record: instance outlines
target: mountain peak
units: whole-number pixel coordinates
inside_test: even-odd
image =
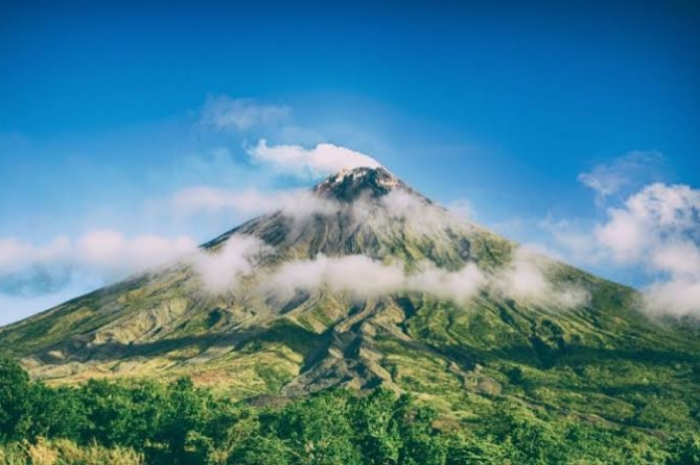
[[[335,174],[328,177],[314,188],[315,193],[323,197],[329,197],[344,202],[351,202],[362,196],[368,196],[372,198],[380,197],[386,195],[392,191],[399,188],[413,191],[399,179],[383,167],[369,168],[371,167],[358,167],[356,168],[343,170]]]
[[[144,273],[70,301],[28,319],[0,329],[0,353],[20,357],[34,377],[58,384],[77,383],[91,377],[128,377],[166,379],[192,376],[197,383],[209,384],[239,400],[259,396],[295,397],[333,387],[369,389],[380,385],[434,400],[452,411],[470,407],[463,401],[483,394],[485,403],[498,397],[541,408],[543,392],[556,383],[558,391],[545,399],[556,411],[569,413],[581,408],[581,419],[597,418],[600,413],[627,426],[638,417],[642,428],[656,428],[655,409],[669,405],[670,417],[661,416],[660,425],[698,425],[691,411],[699,403],[697,395],[687,400],[680,394],[700,392],[695,367],[700,366],[700,344],[691,332],[673,332],[675,327],[648,322],[636,311],[637,293],[561,264],[544,265],[520,258],[513,244],[481,228],[464,227],[384,168],[358,168],[337,173],[319,184],[312,194],[330,202],[308,202],[306,196],[298,199],[299,214],[291,217],[282,210],[258,217],[214,239],[180,263]],[[622,364],[629,375],[618,392],[659,379],[677,386],[662,403],[655,390],[635,390],[621,400],[610,397],[609,380],[615,380],[614,364]],[[577,308],[568,305],[579,291],[591,298]],[[590,372],[607,376],[602,384]],[[657,375],[665,360],[665,377]]]

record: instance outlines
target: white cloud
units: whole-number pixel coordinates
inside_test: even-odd
[[[224,243],[220,250],[214,251],[200,250],[184,259],[193,266],[193,268],[200,278],[205,291],[216,295],[225,293],[235,288],[238,281],[241,277],[251,274],[262,256],[272,250],[256,237],[250,236],[233,236]]]
[[[439,237],[449,229],[458,230],[464,230],[473,228],[472,224],[467,221],[468,205],[465,201],[461,201],[457,204],[446,209],[430,203],[426,200],[412,193],[402,189],[396,189],[381,197],[380,204],[383,208],[379,220],[389,222],[399,221],[406,222],[412,231],[426,236]],[[371,208],[360,202],[359,207],[366,210]]]
[[[416,274],[409,275],[407,279],[408,289],[414,291],[423,292],[434,295],[441,298],[451,299],[457,302],[463,302],[474,295],[486,282],[487,278],[481,270],[475,264],[470,263],[458,271],[452,272],[440,269],[428,263],[423,265],[422,269]]]
[[[608,196],[616,194],[625,188],[630,187],[636,184],[648,182],[654,178],[664,161],[664,156],[658,151],[633,151],[606,164],[598,164],[589,172],[580,174],[578,180],[582,183],[596,192],[598,204],[602,204]]]
[[[497,273],[493,281],[496,288],[504,294],[519,300],[525,300],[540,306],[553,306],[557,308],[572,308],[584,305],[590,300],[590,295],[585,289],[572,285],[567,285],[559,283],[555,286],[547,276],[548,269],[554,265],[542,256],[527,248],[521,247],[514,251],[513,257],[509,265]]]
[[[243,191],[236,191],[225,189],[219,189],[203,186],[199,186],[185,189],[175,194],[172,199],[172,205],[180,214],[187,215],[203,212],[233,211],[239,213],[256,214],[261,212],[274,210],[284,200],[284,196],[277,192],[269,193],[251,189]]]
[[[538,227],[549,234],[553,240],[552,244],[548,245],[546,254],[562,260],[566,257],[577,263],[586,264],[590,264],[599,263],[604,257],[595,236],[591,231],[595,226],[596,222],[576,220],[555,220],[549,217],[544,220],[537,223]]]
[[[275,170],[304,178],[312,178],[321,175],[333,174],[342,170],[363,167],[377,168],[381,166],[377,160],[369,156],[344,147],[328,143],[319,144],[310,149],[297,145],[278,145],[270,146],[265,139],[261,139],[256,146],[249,148],[248,152],[254,161],[268,164]]]
[[[266,285],[266,289],[288,296],[293,294],[295,290],[313,291],[323,286],[328,286],[332,291],[341,292],[348,292],[358,296],[369,297],[399,290],[404,282],[404,273],[400,267],[383,264],[363,255],[359,255],[343,257],[327,257],[320,254],[316,259],[297,261],[286,263],[273,273]]]
[[[472,296],[484,282],[484,274],[472,263],[456,273],[437,268],[429,263],[422,264],[417,272],[407,273],[401,265],[382,263],[364,255],[355,255],[339,257],[329,257],[320,255],[312,260],[303,260],[286,263],[272,273],[265,281],[264,290],[289,298],[297,290],[311,291],[326,287],[334,292],[344,292],[356,297],[363,298],[375,297],[403,291],[422,292],[462,302]]]
[[[13,237],[0,238],[0,275],[5,275],[17,272],[27,267],[28,264],[39,264],[50,263],[68,256],[71,245],[70,240],[66,237],[56,237],[50,244],[42,245],[36,245]]]
[[[658,313],[679,316],[693,315],[697,317],[700,315],[700,280],[689,278],[676,278],[668,281],[654,283],[645,290],[645,304],[648,310],[654,313]]]
[[[176,193],[164,204],[175,216],[188,217],[201,214],[254,215],[280,211],[287,216],[295,220],[302,220],[314,214],[335,214],[340,208],[346,208],[331,198],[318,196],[308,189],[295,189],[272,191],[265,191],[257,189],[233,190],[199,186],[182,190]],[[402,189],[395,189],[379,199],[359,198],[349,206],[356,222],[361,223],[370,218],[379,223],[396,221],[407,222],[412,231],[426,235],[444,233],[447,228],[463,229],[472,227],[465,216],[468,210],[468,204],[461,200],[455,208],[445,209],[430,203],[421,197]]]
[[[622,207],[608,209],[608,221],[595,229],[595,236],[600,245],[611,252],[613,260],[626,264],[645,262],[656,268],[653,257],[665,248],[685,244],[686,252],[689,248],[698,247],[696,242],[700,235],[700,190],[696,190],[684,185],[668,185],[656,183],[650,185],[628,198]],[[675,270],[665,269],[673,274]]]
[[[74,240],[61,236],[44,245],[38,245],[15,238],[0,238],[0,313],[0,324],[5,324],[58,304],[129,274],[160,265],[195,250],[197,245],[194,240],[186,236],[170,238],[156,235],[142,235],[127,237],[121,233],[109,230],[95,230],[87,232]]]
[[[136,271],[161,264],[178,257],[196,248],[196,241],[186,236],[181,236],[173,238],[147,234],[128,238],[118,232],[107,230],[97,230],[86,233],[77,240],[73,246],[71,256],[67,259],[75,261],[77,266],[85,265],[100,270],[112,270],[118,272],[127,273]]]
[[[196,242],[187,236],[171,238],[153,235],[142,235],[129,238],[118,232],[107,230],[96,230],[85,233],[74,241],[64,237],[59,237],[45,245],[37,245],[14,238],[0,238],[0,277],[24,275],[26,280],[36,275],[36,270],[53,270],[49,275],[57,274],[59,270],[88,270],[105,277],[114,275],[118,276],[137,271],[164,263],[196,248]]]
[[[511,264],[494,275],[484,273],[473,263],[454,273],[438,268],[428,261],[420,264],[409,274],[402,265],[382,263],[363,255],[332,257],[321,255],[313,259],[285,263],[264,278],[266,290],[288,298],[297,290],[313,291],[324,286],[335,292],[344,292],[357,297],[371,297],[403,291],[423,292],[442,298],[463,302],[483,286],[492,286],[497,292],[538,305],[560,308],[569,308],[585,304],[588,298],[587,292],[572,286],[554,286],[546,276],[547,262],[524,248],[515,253]],[[403,190],[396,190],[378,200],[360,199],[350,206],[354,218],[358,223],[379,222],[380,229],[383,222],[405,222],[415,232],[437,237],[447,229],[471,227],[462,218],[450,211],[430,204],[422,198]],[[270,195],[257,192],[240,194],[234,192],[204,190],[187,192],[179,197],[179,203],[195,210],[205,208],[231,208],[274,207],[296,218],[313,213],[332,213],[342,207],[338,203],[321,199],[306,191]],[[237,282],[236,276],[252,273],[250,257],[243,254],[249,252],[256,258],[262,249],[261,244],[243,243],[211,260],[200,273],[209,291],[215,294],[233,289]],[[231,253],[232,270],[220,272],[219,268],[224,266],[224,257]]]
[[[700,248],[697,244],[687,240],[678,240],[678,241],[661,244],[651,250],[649,259],[654,269],[669,273],[673,276],[678,277],[682,277],[700,280]]]
[[[700,285],[700,190],[684,185],[671,185],[653,182],[630,196],[618,206],[607,208],[605,220],[587,228],[569,228],[567,222],[549,223],[550,231],[558,244],[568,250],[570,255],[588,263],[609,263],[626,267],[635,267],[652,277],[655,281],[644,289],[646,308],[649,312],[676,315],[691,314],[700,315],[700,300],[696,299]]]
[[[612,260],[622,264],[629,264],[637,262],[641,259],[653,239],[652,231],[647,231],[641,218],[628,210],[620,209],[609,209],[608,214],[608,221],[595,229],[593,237],[604,250],[610,253]]]
[[[420,292],[461,303],[465,302],[483,288],[490,287],[501,294],[536,305],[557,309],[566,309],[584,305],[589,301],[590,297],[587,291],[574,285],[554,285],[546,275],[547,261],[521,248],[515,254],[513,260],[508,266],[492,275],[483,272],[473,263],[468,264],[459,271],[450,271],[438,268],[430,262],[419,263],[415,271],[409,273],[400,265],[380,262],[363,255],[336,257],[319,256],[312,260],[304,260],[285,263],[265,278],[264,291],[289,299],[298,290],[309,292],[325,287],[334,292],[344,292],[358,298],[370,298],[400,292]]]
[[[206,101],[201,112],[201,123],[222,130],[232,130],[245,131],[256,127],[274,124],[287,118],[291,115],[291,109],[286,106],[263,104],[252,99],[235,99],[225,96],[209,96]]]
[[[170,200],[170,207],[174,210],[176,215],[185,217],[205,213],[232,213],[249,216],[280,211],[294,219],[302,219],[316,213],[328,213],[339,208],[336,203],[330,200],[320,198],[307,189],[272,191],[264,191],[253,189],[240,191],[199,186],[182,190],[174,195]]]

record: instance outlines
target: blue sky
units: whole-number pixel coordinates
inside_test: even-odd
[[[247,218],[252,210],[209,210],[192,216],[169,211],[169,200],[191,187],[268,192],[313,184],[317,177],[275,170],[250,155],[261,137],[272,147],[299,145],[309,150],[324,141],[371,156],[425,194],[447,205],[469,203],[473,219],[521,242],[529,243],[607,277],[641,287],[671,284],[694,290],[697,282],[657,257],[668,251],[669,229],[639,243],[661,247],[658,255],[627,257],[609,235],[622,214],[640,213],[628,201],[635,195],[650,197],[649,183],[690,188],[682,206],[693,219],[698,215],[694,195],[700,184],[700,27],[700,8],[691,2],[646,2],[633,7],[592,2],[548,3],[447,3],[430,7],[427,2],[337,4],[331,7],[308,3],[226,7],[201,2],[131,7],[84,3],[3,2],[0,13],[0,254],[0,323],[15,319],[125,275],[141,264],[137,259],[113,263],[114,255],[136,254],[142,237],[157,238],[165,253],[209,238]],[[255,113],[253,124],[215,126],[203,116],[218,104],[224,113],[242,110]],[[97,236],[120,251],[97,257],[86,251]],[[698,230],[693,222],[670,245],[697,245]],[[65,258],[80,251],[82,259]]]

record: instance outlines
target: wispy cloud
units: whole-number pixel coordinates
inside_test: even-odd
[[[499,292],[520,301],[526,301],[543,307],[566,308],[575,308],[587,304],[590,298],[589,292],[578,286],[560,283],[555,285],[548,276],[554,266],[552,262],[544,257],[539,251],[524,247],[520,247],[514,251],[511,262],[503,269],[497,272],[492,280],[493,284]]]
[[[20,271],[29,264],[39,264],[50,263],[68,256],[71,246],[70,240],[66,237],[61,236],[56,238],[48,244],[42,245],[38,245],[16,238],[10,237],[0,238],[0,275],[6,275]]]
[[[201,111],[201,124],[220,130],[227,130],[246,131],[257,127],[275,124],[288,118],[291,114],[291,108],[287,106],[267,104],[262,103],[253,99],[240,98],[236,99],[222,95],[208,97]]]
[[[199,186],[178,191],[167,203],[175,215],[184,217],[197,215],[201,213],[216,214],[235,214],[249,217],[253,215],[280,211],[295,219],[302,219],[316,213],[326,213],[337,207],[331,200],[323,199],[315,195],[308,189],[295,189],[263,191],[256,189],[236,190],[211,188],[204,186]]]
[[[264,290],[279,295],[284,298],[289,298],[298,290],[310,292],[326,287],[333,292],[344,292],[358,298],[378,297],[398,292],[422,292],[463,302],[474,294],[484,282],[484,274],[474,265],[469,265],[456,273],[437,268],[428,262],[419,265],[420,271],[408,274],[401,265],[383,263],[364,255],[355,255],[340,257],[328,257],[320,254],[315,259],[295,261],[284,264],[265,279]]]
[[[77,238],[59,237],[45,244],[37,244],[11,237],[0,238],[0,325],[48,308],[132,273],[163,264],[196,249],[196,242],[187,236],[169,237],[148,234],[126,237],[122,233],[110,230],[91,230]]]
[[[38,245],[14,238],[0,238],[0,279],[13,275],[31,277],[39,270],[80,269],[91,271],[103,276],[118,276],[137,271],[166,262],[196,248],[196,241],[186,236],[181,236],[172,238],[155,235],[140,235],[126,238],[122,233],[110,230],[96,230],[87,232],[74,240],[64,237],[58,237],[46,245]]]
[[[543,220],[537,221],[535,226],[550,236],[551,243],[545,248],[549,249],[549,255],[558,256],[564,259],[568,259],[578,264],[589,265],[597,264],[604,260],[610,254],[601,249],[593,230],[599,223],[594,220],[582,219],[556,219],[548,217]]]
[[[200,278],[204,290],[214,295],[223,294],[232,290],[241,278],[251,274],[261,258],[272,249],[259,239],[252,236],[232,236],[225,243],[221,249],[215,252],[199,249],[194,253],[188,255],[182,259],[191,265]]]
[[[272,252],[270,248],[251,238],[234,236],[220,253],[200,253],[194,263],[206,290],[214,294],[220,294],[234,290],[242,277],[257,273],[261,276],[260,290],[266,295],[273,295],[282,300],[290,299],[298,292],[316,292],[322,289],[347,294],[354,298],[375,298],[403,292],[417,292],[464,304],[481,289],[490,289],[492,292],[545,308],[565,309],[583,306],[588,303],[589,295],[587,291],[574,285],[554,285],[548,275],[547,268],[553,265],[542,257],[525,250],[516,251],[512,260],[507,266],[493,273],[484,272],[474,263],[469,263],[457,272],[440,268],[428,261],[414,264],[413,270],[408,271],[402,263],[386,263],[364,255],[332,257],[321,254],[312,259],[297,260],[286,262],[274,269],[255,269],[254,265],[259,263],[259,257]]]
[[[472,204],[469,200],[461,198],[452,201],[446,205],[446,208],[454,215],[464,220],[472,220],[475,215],[475,210]]]
[[[618,193],[627,188],[646,183],[656,178],[665,160],[663,154],[657,151],[633,151],[623,156],[615,159],[608,163],[595,165],[589,172],[581,173],[577,179],[586,186],[596,192],[596,200],[599,205],[603,205],[607,197]]]

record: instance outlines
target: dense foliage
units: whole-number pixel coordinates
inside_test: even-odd
[[[578,418],[557,416],[511,401],[495,402],[492,409],[481,417],[467,423],[441,419],[433,409],[405,395],[399,396],[388,390],[378,389],[364,396],[345,390],[329,391],[279,406],[256,407],[231,401],[185,379],[170,384],[151,382],[120,383],[92,380],[78,387],[51,387],[32,381],[17,364],[9,360],[1,360],[0,369],[0,458],[21,443],[33,454],[49,441],[94,449],[101,455],[126,450],[136,464],[143,456],[148,464],[342,464],[346,465],[433,464],[470,464],[641,463],[700,464],[700,436],[691,434],[657,438],[640,430],[615,427]]]

